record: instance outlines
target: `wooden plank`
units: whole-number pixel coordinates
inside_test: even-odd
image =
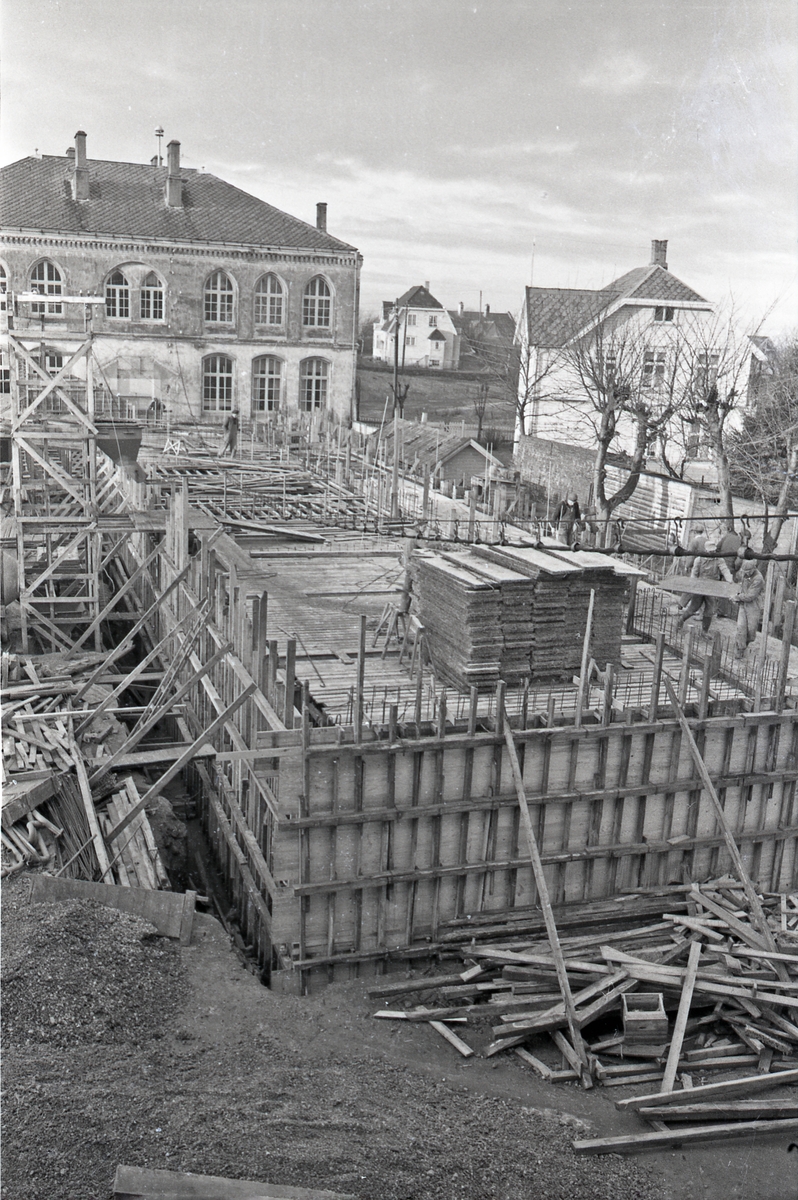
[[[111,884],[113,881],[107,849],[99,824],[88,776],[82,754],[75,740],[72,720],[69,719],[69,738],[70,754],[73,759],[81,796],[96,854],[104,882]]]
[[[141,799],[109,833],[109,841],[118,837],[137,815],[154,797],[158,795],[170,780],[183,769],[194,756],[198,748],[229,720],[229,719],[257,688],[254,682],[235,699],[199,736],[164,774],[151,786]]]
[[[552,1077],[552,1070],[538,1058],[522,1047],[517,1047],[514,1052],[519,1058],[539,1074],[545,1081],[551,1081]]]
[[[665,1119],[672,1122],[703,1120],[716,1121],[775,1119],[798,1117],[798,1099],[768,1099],[759,1100],[731,1100],[724,1102],[709,1102],[694,1104],[678,1104],[647,1108],[646,1115]]]
[[[474,1056],[474,1050],[469,1046],[444,1024],[440,1021],[436,1020],[432,1020],[428,1022],[432,1028],[437,1032],[465,1058]]]
[[[633,1153],[648,1150],[667,1149],[701,1142],[740,1139],[753,1136],[759,1138],[788,1134],[798,1129],[798,1117],[779,1120],[759,1120],[682,1128],[674,1131],[656,1131],[648,1133],[625,1135],[607,1138],[575,1139],[572,1144],[576,1154],[604,1154]]]
[[[669,1092],[673,1090],[686,1027],[689,1015],[702,947],[701,941],[691,942],[686,973],[684,978],[678,1011],[665,1068],[662,1091]]]
[[[568,1026],[574,1051],[583,1069],[582,1077],[583,1082],[589,1078],[586,1053],[580,1031],[569,980],[543,868],[526,798],[524,782],[506,710],[503,706],[498,718],[503,721],[504,734],[517,793],[522,822],[530,854],[539,902],[543,912],[559,985],[565,1007]]]
[[[759,898],[753,886],[728,823],[724,809],[721,804],[703,758],[699,750],[689,724],[679,703],[672,684],[667,677],[665,683],[668,694],[691,752],[705,790],[711,800],[731,858],[746,895],[752,918],[764,941],[766,949],[777,950],[776,945]],[[776,963],[777,971],[781,979],[790,979],[783,964]]]
[[[798,1069],[781,1070],[765,1076],[757,1074],[723,1082],[704,1085],[690,1089],[691,1102],[695,1103],[707,1099],[724,1099],[739,1096],[747,1096],[781,1086],[798,1084]],[[652,1095],[632,1097],[616,1102],[616,1108],[623,1110],[630,1109],[636,1110],[654,1106],[677,1103],[682,1099],[683,1093],[675,1092],[660,1092]]]

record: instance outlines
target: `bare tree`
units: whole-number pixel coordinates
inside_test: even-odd
[[[671,425],[684,402],[685,335],[677,326],[668,331],[667,343],[651,344],[648,326],[635,316],[622,322],[598,319],[584,335],[571,338],[562,351],[558,379],[563,416],[574,422],[586,423],[589,435],[584,439],[594,446],[593,485],[594,501],[607,544],[612,513],[634,493],[648,454],[656,442],[665,442]],[[626,479],[613,493],[607,492],[607,466],[610,453],[626,445],[628,458]]]
[[[736,493],[758,499],[766,509],[763,549],[770,552],[776,545],[789,508],[798,498],[798,334],[794,334],[779,345],[768,344],[764,367],[752,381],[741,426],[730,435],[727,448],[731,479]]]
[[[488,381],[484,380],[477,385],[472,395],[472,401],[477,421],[477,441],[481,443],[482,437],[484,420],[488,404],[490,387]]]

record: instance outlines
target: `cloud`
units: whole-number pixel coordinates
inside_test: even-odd
[[[649,76],[649,68],[641,59],[628,52],[614,52],[597,61],[581,75],[579,82],[582,87],[611,95],[618,95],[639,90]]]

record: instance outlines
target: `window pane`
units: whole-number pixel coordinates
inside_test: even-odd
[[[115,318],[128,318],[130,314],[129,307],[129,288],[127,280],[121,272],[117,271],[110,276],[106,286],[106,315]]]
[[[215,355],[205,359],[203,363],[203,410],[208,411],[223,411],[232,409],[233,379],[233,364],[231,359],[225,356]]]
[[[49,296],[62,294],[62,283],[60,273],[53,263],[45,261],[37,264],[31,274],[31,290],[40,294]],[[46,313],[50,315],[61,314],[63,309],[62,303],[52,302],[46,304],[34,302],[31,306],[31,313],[42,315]]]
[[[283,321],[283,289],[278,279],[271,274],[260,279],[257,286],[255,296],[255,324],[281,325]]]
[[[300,410],[311,412],[326,406],[328,377],[328,363],[322,359],[308,359],[301,364],[300,381]]]
[[[281,396],[282,372],[282,362],[274,357],[268,356],[253,360],[253,408],[257,411],[274,411],[279,408]]]
[[[205,286],[204,301],[205,321],[215,323],[233,323],[233,301],[234,295],[232,283],[224,272],[216,271],[208,280]]]
[[[163,288],[159,277],[151,272],[144,281],[140,295],[140,315],[142,320],[163,320],[164,309],[163,304]]]
[[[303,298],[303,326],[329,328],[331,323],[331,299],[329,287],[322,278],[316,277],[307,285]]]

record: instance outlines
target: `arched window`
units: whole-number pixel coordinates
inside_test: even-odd
[[[0,262],[0,312],[5,313],[7,310],[7,273],[4,265]],[[0,391],[10,391],[10,384],[8,388],[0,389]]]
[[[303,315],[302,322],[304,327],[329,328],[331,324],[331,295],[329,286],[322,277],[318,276],[312,279],[305,289],[303,300]]]
[[[265,412],[276,411],[280,406],[282,390],[282,371],[283,365],[281,360],[272,356],[261,356],[253,360],[252,401],[252,407],[253,411]]]
[[[278,278],[271,273],[260,278],[256,286],[255,295],[255,325],[271,325],[278,326],[283,324],[283,288]]]
[[[234,289],[230,278],[222,271],[216,271],[210,276],[205,285],[204,294],[204,311],[205,321],[211,323],[232,324],[234,319]]]
[[[130,290],[128,281],[122,272],[117,270],[111,274],[106,283],[105,298],[106,316],[114,318],[130,318]]]
[[[140,320],[162,321],[164,317],[164,294],[162,281],[154,272],[150,272],[143,281],[140,293]]]
[[[233,388],[233,362],[231,358],[221,355],[210,355],[203,360],[202,394],[204,411],[227,411],[232,408]]]
[[[38,263],[31,273],[31,291],[42,295],[57,296],[62,294],[62,279],[60,271],[52,262],[44,260]],[[46,304],[42,302],[34,302],[31,306],[31,313],[39,315],[58,315],[62,313],[63,307],[61,303],[51,301]]]
[[[301,411],[311,412],[325,407],[327,400],[329,365],[326,360],[319,358],[311,358],[303,361],[300,368],[300,386],[299,407]]]

